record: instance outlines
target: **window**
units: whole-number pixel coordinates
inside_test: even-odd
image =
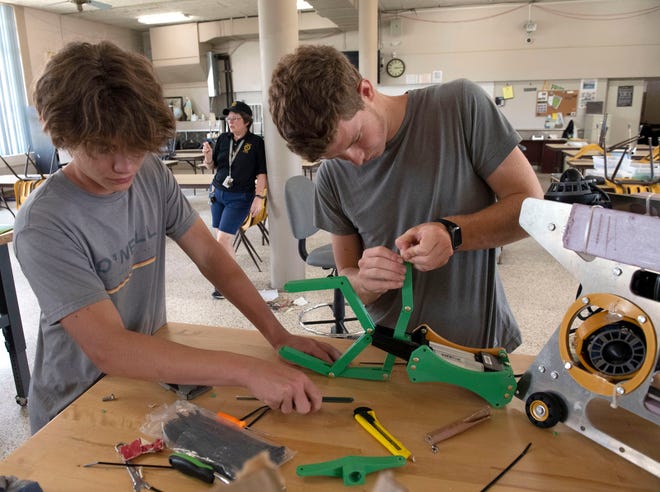
[[[27,100],[18,44],[17,33],[13,8],[5,4],[0,4],[0,154],[7,155],[26,153],[30,142],[26,111],[27,105]]]

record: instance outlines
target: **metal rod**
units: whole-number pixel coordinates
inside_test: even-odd
[[[94,462],[81,465],[83,467],[90,467],[98,465],[109,466],[113,466],[133,468],[137,468],[141,467],[148,468],[156,468],[173,469],[173,467],[169,465],[142,464],[128,463],[113,462],[99,461]]]
[[[322,402],[329,403],[352,403],[355,398],[351,397],[327,396],[322,396]],[[258,400],[255,396],[245,396],[237,395],[235,400],[240,400],[253,401]]]

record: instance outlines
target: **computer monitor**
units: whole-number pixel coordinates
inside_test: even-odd
[[[175,154],[175,150],[176,140],[175,138],[169,138],[161,147],[159,151],[159,155],[161,159],[173,159]]]
[[[33,154],[38,171],[43,174],[50,174],[56,171],[59,167],[59,160],[56,149],[53,144],[48,134],[43,131],[42,126],[35,108],[29,105],[27,112],[30,134],[30,150]]]
[[[353,65],[359,70],[359,51],[341,51],[348,59],[351,63]],[[380,83],[380,59],[381,55],[379,50],[377,54],[377,83]]]

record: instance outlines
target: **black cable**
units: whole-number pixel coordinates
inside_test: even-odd
[[[263,417],[264,415],[270,411],[270,407],[267,405],[263,405],[252,411],[240,418],[241,421],[245,421],[248,418],[258,414],[253,420],[246,424],[246,428],[250,427]]]
[[[530,447],[531,447],[532,443],[530,442],[525,448],[519,456],[515,458],[515,460],[511,463],[490,482],[483,488],[482,487],[481,492],[485,492],[487,490],[493,485],[507,472],[526,454]]]

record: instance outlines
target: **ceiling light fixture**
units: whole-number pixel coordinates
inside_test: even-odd
[[[314,7],[304,0],[297,0],[297,10],[312,10],[315,8]]]
[[[155,14],[139,16],[137,19],[139,23],[146,24],[163,24],[180,22],[184,22],[190,20],[190,15],[179,12],[169,12],[167,13]]]

